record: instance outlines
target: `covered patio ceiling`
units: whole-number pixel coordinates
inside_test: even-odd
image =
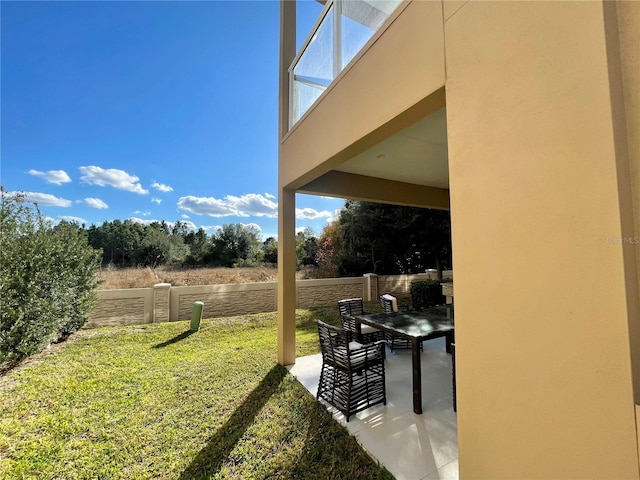
[[[449,187],[446,109],[442,108],[430,115],[345,162],[334,170],[359,175],[364,175],[401,182],[446,189]]]
[[[446,108],[443,107],[343,161],[324,174],[299,188],[298,192],[364,200],[448,209],[449,205],[449,183]]]

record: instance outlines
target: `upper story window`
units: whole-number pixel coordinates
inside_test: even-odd
[[[403,0],[328,0],[317,21],[289,69],[290,83],[290,127],[297,122],[345,67],[350,62]]]

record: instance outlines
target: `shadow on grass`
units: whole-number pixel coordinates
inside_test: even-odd
[[[276,364],[238,408],[234,412],[228,420],[208,441],[207,445],[203,448],[180,476],[180,480],[187,480],[209,478],[218,471],[244,433],[269,399],[276,391],[287,373],[286,368]]]
[[[349,433],[347,429],[339,424],[327,410],[325,406],[305,392],[308,398],[300,408],[304,417],[308,420],[304,448],[291,464],[283,471],[279,472],[282,478],[347,478],[355,480],[394,480],[393,475],[364,451],[354,436]]]
[[[153,346],[152,348],[156,349],[163,348],[167,346],[178,342],[187,338],[198,331],[194,331],[188,330],[166,341],[159,344]]]

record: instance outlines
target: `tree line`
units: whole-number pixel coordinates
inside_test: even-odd
[[[259,229],[254,226],[239,224],[226,224],[209,236],[204,229],[191,230],[186,222],[178,221],[172,224],[163,221],[144,224],[131,220],[113,220],[86,228],[76,224],[76,228],[86,230],[88,241],[91,246],[102,251],[102,266],[131,267],[190,266],[254,267],[263,264],[277,264],[277,240],[272,236],[261,242]],[[307,228],[297,234],[297,252],[299,259],[299,265],[314,265],[315,260],[317,240],[311,229]]]
[[[424,272],[426,268],[446,269],[451,267],[450,217],[448,211],[426,209],[348,200],[333,221],[328,224],[317,237],[311,228],[306,228],[296,234],[296,255],[298,268],[306,267],[310,276],[321,277],[358,276],[368,272],[380,274],[396,274]],[[252,267],[264,264],[277,265],[277,241],[273,236],[262,241],[259,229],[253,225],[225,224],[213,234],[208,234],[203,228],[193,231],[185,221],[170,223],[163,221],[146,224],[127,219],[108,221],[87,227],[75,223],[61,222],[67,228],[76,228],[86,237],[90,246],[101,252],[101,266],[129,267],[188,266]]]
[[[451,267],[450,215],[448,211],[444,211],[347,200],[335,219],[317,237],[310,227],[296,233],[296,255],[298,268],[307,267],[311,274],[318,277],[358,276],[364,273],[395,274],[424,272],[428,268],[435,268],[439,271]],[[166,222],[154,222],[147,225],[130,220],[105,221],[101,226],[92,225],[86,230],[90,246],[102,250],[102,263],[119,267],[142,266],[156,267],[161,265],[178,266],[256,266],[262,264],[277,264],[277,240],[272,236],[261,242],[259,229],[251,225],[227,224],[209,236],[202,228],[196,231],[189,229],[187,223],[180,221],[170,224]]]

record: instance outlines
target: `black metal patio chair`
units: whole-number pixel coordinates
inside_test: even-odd
[[[355,338],[357,332],[355,318],[356,315],[362,315],[368,313],[364,311],[363,300],[362,298],[351,298],[338,301],[339,310],[342,326],[346,330],[350,331]],[[358,341],[363,344],[367,344],[386,339],[383,331],[367,325],[361,325],[361,336]]]
[[[408,310],[408,307],[402,306],[398,306],[396,297],[384,293],[380,298],[383,313],[393,313],[399,310]],[[395,349],[412,349],[411,341],[387,333],[385,339],[391,351]],[[422,343],[419,348],[422,350]]]
[[[348,423],[351,415],[381,403],[386,404],[386,396],[384,358],[384,342],[379,342],[366,345],[354,345],[350,340],[349,332],[344,329],[332,326],[318,320],[317,324],[323,361],[317,395],[317,400],[324,400],[344,414]]]

